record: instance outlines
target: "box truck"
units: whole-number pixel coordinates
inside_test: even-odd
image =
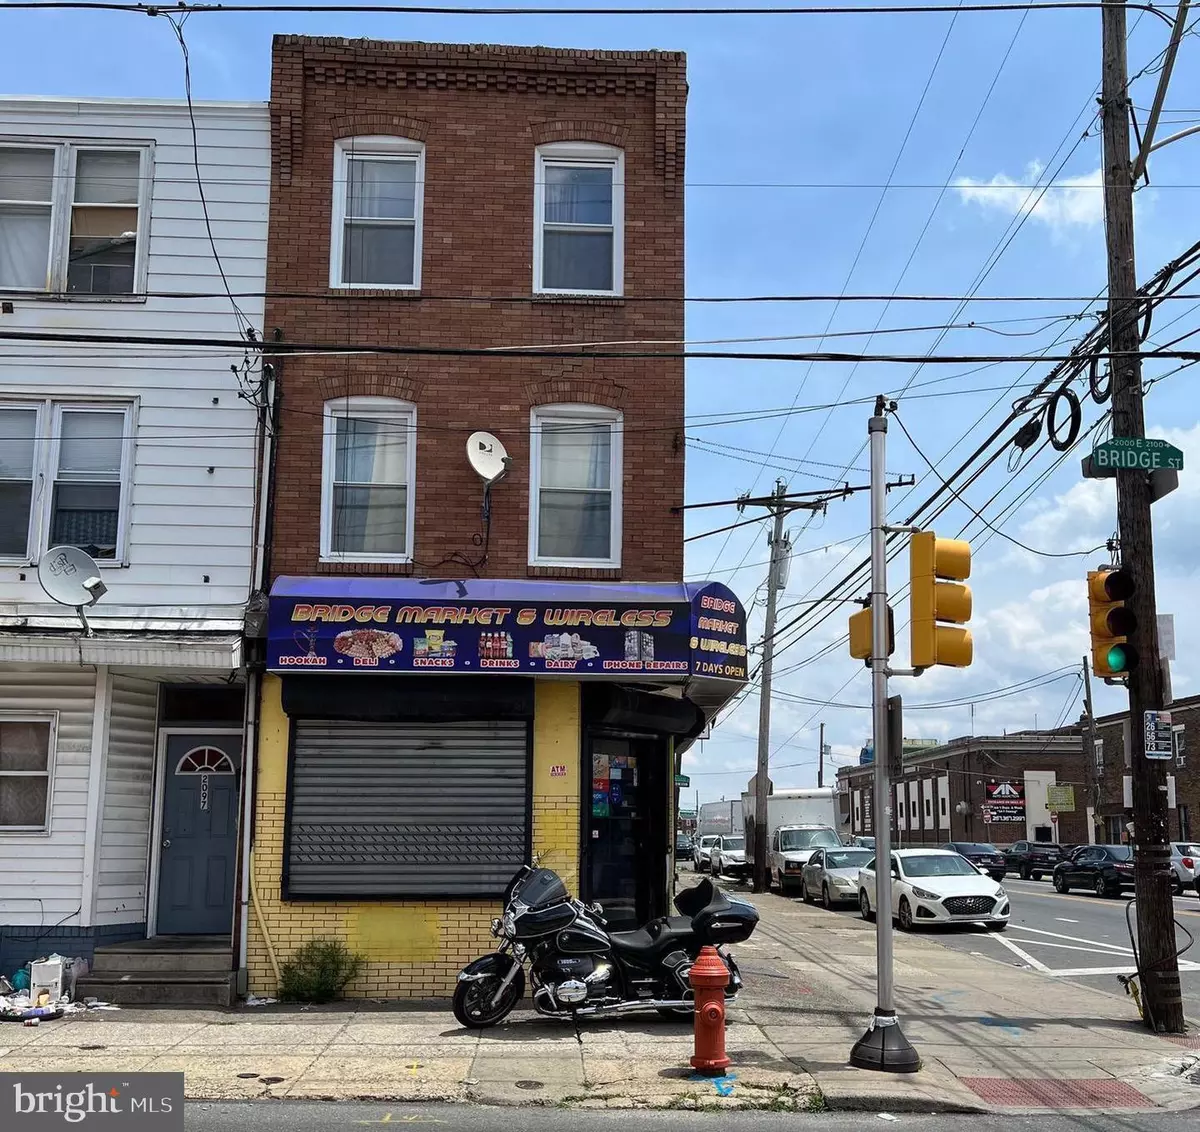
[[[768,872],[771,884],[786,894],[799,880],[801,870],[815,849],[842,845],[840,807],[836,788],[798,788],[777,790],[768,797],[766,818],[768,850]],[[754,793],[743,793],[742,804],[746,843],[746,859],[752,873],[754,866],[756,815]]]

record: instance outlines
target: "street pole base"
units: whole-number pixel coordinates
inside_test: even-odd
[[[919,1071],[921,1065],[919,1055],[903,1034],[895,1015],[881,1015],[877,1013],[870,1027],[854,1046],[850,1055],[849,1062],[852,1067],[885,1072],[908,1073]]]

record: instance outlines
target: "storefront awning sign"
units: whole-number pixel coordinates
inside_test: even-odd
[[[733,592],[719,583],[669,584],[578,584],[490,579],[452,581],[385,578],[280,577],[270,596],[267,667],[270,671],[500,673],[514,675],[563,674],[628,679],[631,674],[744,682],[747,677],[746,614]]]

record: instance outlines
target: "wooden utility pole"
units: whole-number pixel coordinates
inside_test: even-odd
[[[818,773],[818,788],[822,788],[824,783],[825,743],[824,739],[825,729],[823,720],[819,727],[819,750]]]
[[[1182,1034],[1184,1026],[1173,917],[1166,782],[1167,762],[1145,758],[1145,713],[1163,709],[1163,688],[1159,659],[1151,514],[1151,481],[1147,471],[1121,468],[1116,477],[1121,562],[1133,581],[1134,593],[1126,603],[1137,623],[1128,640],[1136,660],[1128,676],[1134,816],[1135,888],[1144,1018],[1148,1028]],[[1108,265],[1108,318],[1111,358],[1113,439],[1145,436],[1133,217],[1133,170],[1131,165],[1125,2],[1102,7],[1102,75],[1103,173]]]
[[[769,832],[767,815],[769,788],[770,725],[773,657],[776,626],[777,597],[780,586],[785,545],[783,534],[784,519],[787,512],[785,497],[787,488],[783,480],[778,480],[772,497],[773,523],[770,547],[764,638],[761,664],[760,711],[755,787],[754,824],[750,833],[753,837],[753,892],[758,893],[768,891],[769,885],[768,847]]]

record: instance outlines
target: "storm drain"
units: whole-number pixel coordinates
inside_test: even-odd
[[[1106,1108],[1155,1108],[1147,1097],[1127,1083],[1110,1078],[1088,1079],[1027,1079],[978,1077],[962,1079],[963,1083],[986,1102],[1001,1107],[1015,1107],[1069,1109]]]
[[[539,1090],[544,1087],[544,1083],[536,1080],[519,1080],[514,1083],[516,1088],[524,1090]]]

